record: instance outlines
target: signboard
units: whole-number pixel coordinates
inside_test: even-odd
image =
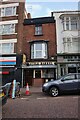
[[[14,57],[0,57],[0,65],[16,65],[16,56],[12,56]]]
[[[26,64],[26,56],[27,55],[23,54],[23,64]]]

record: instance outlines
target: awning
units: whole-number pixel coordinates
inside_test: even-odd
[[[22,68],[35,69],[40,69],[43,68],[41,69],[48,68],[50,69],[51,68],[57,68],[57,66],[55,65],[34,65],[26,66],[28,65],[23,65]]]

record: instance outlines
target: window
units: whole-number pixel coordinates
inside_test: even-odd
[[[39,43],[35,43],[31,45],[31,59],[39,59],[44,58],[42,59],[47,59],[47,43],[43,42],[45,43],[43,43],[37,42]]]
[[[69,17],[66,17],[66,30],[69,30]]]
[[[80,38],[79,37],[77,38],[63,38],[63,51],[66,52],[70,52],[79,53],[80,51],[80,46],[79,48],[80,44]]]
[[[64,80],[74,80],[75,79],[75,75],[69,75],[65,77],[64,76]]]
[[[16,7],[6,7],[4,8],[0,8],[0,15],[1,17],[8,16],[16,15]]]
[[[38,25],[40,26],[35,26],[35,35],[42,35],[42,25]]]
[[[76,17],[71,17],[71,30],[77,30],[78,26],[78,22]]]
[[[68,17],[64,17],[62,18],[63,30],[76,30],[80,29],[79,26],[79,17],[77,16],[70,16]]]
[[[54,70],[50,69],[45,70],[47,69],[43,70],[42,74],[42,78],[54,78]]]
[[[15,33],[15,24],[6,24],[4,25],[0,25],[0,35],[8,34],[12,34]]]
[[[79,38],[72,38],[72,43],[74,51],[78,53],[80,50],[80,46],[79,48],[80,43]]]
[[[12,14],[12,9],[13,8],[9,7],[5,9],[5,16],[8,16]]]
[[[71,50],[72,43],[71,38],[63,38],[63,48],[64,52],[70,52]]]
[[[14,53],[14,43],[0,43],[0,54],[7,54]]]

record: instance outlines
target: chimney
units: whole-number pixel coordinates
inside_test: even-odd
[[[53,12],[51,12],[51,17],[53,17]]]
[[[27,15],[28,20],[29,19],[31,18],[31,14],[29,12]]]

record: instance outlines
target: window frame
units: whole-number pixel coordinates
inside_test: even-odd
[[[35,25],[35,35],[42,35],[43,31],[42,33],[42,25]]]
[[[16,15],[16,10],[17,10],[16,6],[10,6],[12,7],[8,7],[0,8],[1,13],[0,11],[0,17],[12,16]],[[11,14],[10,15],[5,13],[7,12],[6,9],[9,9],[7,8],[11,8],[11,12],[10,10]]]
[[[14,43],[11,42],[11,43],[0,43],[0,48],[1,46],[0,53],[0,54],[13,54],[14,52]],[[5,46],[3,49],[3,45],[5,44],[9,44],[10,45],[6,47],[8,47],[8,51],[5,50],[7,52],[4,52]],[[10,50],[10,53],[9,52]]]
[[[48,44],[45,42],[35,42],[31,44],[31,59],[47,59],[48,57]],[[39,43],[42,47],[41,51],[40,49],[36,50],[36,45],[38,44],[39,46]],[[37,56],[37,52],[41,52],[41,56]]]
[[[80,29],[79,26],[79,17],[78,16],[66,16],[62,18],[63,30],[66,31],[64,30],[69,30],[73,31],[78,30]],[[74,17],[76,19],[73,20],[70,18]],[[75,22],[74,23],[74,24],[71,23]],[[75,25],[75,27],[72,26]],[[76,18],[77,17],[77,20]]]
[[[13,34],[15,33],[15,26],[17,25],[13,24],[2,24],[4,25],[0,25],[1,29],[2,27],[0,35]],[[7,26],[7,30],[6,28]]]

